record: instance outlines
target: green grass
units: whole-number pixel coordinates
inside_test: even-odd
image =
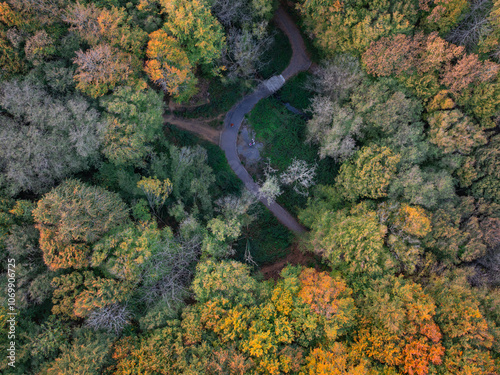
[[[310,105],[311,92],[305,88],[306,83],[310,80],[311,74],[307,72],[301,72],[288,81],[280,90],[277,95],[281,98],[281,101],[290,103],[294,107],[303,111],[305,111]]]
[[[245,86],[244,82],[240,81],[225,84],[221,78],[215,78],[210,81],[209,90],[208,88],[210,103],[191,109],[184,111],[179,111],[175,114],[187,118],[210,118],[215,117],[221,114],[224,114],[246,94],[250,89],[250,87]]]
[[[292,50],[287,37],[281,30],[274,26],[271,27],[271,33],[274,34],[273,42],[267,50],[262,56],[262,61],[268,62],[258,73],[263,79],[267,79],[282,72],[288,65],[292,56]]]
[[[248,120],[255,132],[257,140],[264,143],[265,147],[261,155],[264,160],[270,158],[272,166],[280,172],[285,170],[291,163],[293,158],[304,160],[311,164],[317,163],[316,184],[333,184],[340,167],[330,158],[319,160],[317,147],[306,143],[306,121],[300,116],[294,114],[287,110],[282,103],[273,97],[269,97],[259,102],[249,115]],[[285,188],[283,193],[277,201],[293,214],[296,215],[300,209],[304,208],[308,199],[289,188]]]
[[[265,264],[271,263],[287,255],[293,239],[293,234],[281,224],[278,221],[268,210],[262,207],[257,218],[249,227],[247,232],[236,244],[236,254],[235,258],[240,261],[244,262],[244,255],[248,240],[250,248],[250,252],[254,260],[259,267]]]

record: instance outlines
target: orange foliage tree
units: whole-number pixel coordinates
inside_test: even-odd
[[[313,311],[328,318],[335,316],[339,317],[339,314],[343,314],[343,308],[346,307],[339,304],[348,304],[353,302],[352,298],[349,298],[350,294],[352,293],[342,279],[334,279],[326,272],[318,272],[312,268],[306,268],[300,273],[299,277],[301,288],[298,295],[304,302],[310,306]],[[340,318],[347,321],[349,317]]]
[[[487,321],[475,293],[469,285],[465,274],[456,271],[456,273],[434,278],[427,288],[427,292],[431,294],[437,302],[436,319],[443,333],[443,344],[446,349],[442,366],[444,372],[452,374],[473,374],[478,375],[497,374],[498,367],[496,367],[492,352],[495,339],[493,332],[498,330],[493,321]]]
[[[91,244],[97,241],[108,231],[128,221],[127,207],[117,195],[100,188],[87,185],[75,180],[68,180],[44,196],[38,203],[33,213],[37,228],[40,232],[40,246],[43,252],[44,260],[48,267],[53,270],[68,268],[83,268],[89,266],[91,248]]]
[[[426,101],[437,95],[443,86],[447,88],[459,104],[465,107],[468,111],[481,120],[481,127],[490,128],[495,126],[494,116],[498,116],[500,105],[500,84],[498,80],[499,64],[488,60],[482,62],[476,54],[466,54],[464,47],[455,45],[447,42],[438,36],[436,32],[426,35],[420,32],[413,36],[409,36],[400,34],[392,37],[385,37],[373,42],[363,55],[362,59],[369,73],[378,76],[385,76],[394,75],[419,96]]]
[[[345,374],[354,375],[366,375],[370,374],[369,370],[364,363],[356,364],[346,346],[341,343],[336,342],[329,346],[316,348],[312,350],[306,359],[306,365],[303,374],[314,375],[341,375]]]
[[[401,277],[390,276],[376,283],[365,291],[366,296],[361,304],[363,316],[353,349],[361,356],[366,356],[385,364],[399,368],[402,373],[413,375],[427,375],[430,366],[440,364],[445,350],[440,341],[442,337],[440,330],[435,322],[436,306],[432,298],[423,292],[421,286],[410,281],[406,281]]]
[[[414,206],[410,206],[406,204],[402,204],[400,208],[398,214],[396,225],[402,229],[406,233],[418,237],[424,237],[430,232],[431,228],[431,221],[422,207]]]
[[[196,86],[197,80],[192,72],[192,67],[187,55],[181,47],[176,39],[170,36],[164,30],[158,30],[150,34],[150,39],[148,43],[146,53],[149,60],[146,63],[145,70],[151,80],[161,87],[165,91],[180,101],[186,100],[196,93]]]
[[[463,56],[464,52],[464,48],[448,43],[434,32],[428,35],[419,32],[413,36],[402,34],[389,37],[385,37],[371,44],[362,57],[363,62],[366,66],[368,73],[378,76],[385,76],[394,75],[399,76],[404,73],[409,74],[417,71],[421,74],[428,73],[438,73],[443,66],[456,58]]]

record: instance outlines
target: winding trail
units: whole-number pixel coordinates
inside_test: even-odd
[[[287,13],[281,4],[275,14],[274,19],[279,28],[283,30],[290,42],[293,53],[289,64],[282,74],[274,77],[262,83],[250,94],[246,96],[229,110],[225,116],[223,128],[221,132],[207,126],[195,120],[179,119],[172,115],[164,115],[165,121],[188,131],[192,132],[209,141],[218,144],[225,153],[227,161],[234,172],[244,183],[247,189],[254,193],[258,193],[259,187],[241,163],[237,151],[237,139],[240,126],[245,115],[250,112],[257,103],[279,89],[284,83],[299,72],[306,71],[311,67],[311,61],[308,56],[304,42],[300,33],[293,20]],[[275,202],[268,202],[266,198],[259,199],[285,227],[296,233],[302,233],[306,231],[291,214]],[[230,126],[231,122],[234,126]]]
[[[263,82],[256,88],[254,92],[246,96],[229,111],[226,116],[224,122],[224,126],[220,140],[220,146],[224,151],[229,164],[235,173],[244,183],[247,189],[254,193],[258,192],[259,187],[241,163],[237,153],[236,143],[239,129],[244,118],[260,100],[269,96],[273,93]],[[281,4],[275,15],[275,20],[278,25],[286,34],[291,44],[293,53],[289,64],[282,74],[282,77],[287,80],[299,72],[308,70],[312,62],[307,55],[305,45],[299,31],[293,21],[283,8]],[[273,214],[281,223],[291,230],[297,233],[301,233],[305,232],[305,228],[288,212],[276,202],[269,202],[263,197],[261,201]],[[233,123],[233,128],[229,125]]]

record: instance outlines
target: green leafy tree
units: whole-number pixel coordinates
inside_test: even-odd
[[[109,160],[118,165],[124,164],[141,165],[145,157],[152,152],[151,143],[159,136],[163,121],[163,97],[151,89],[144,91],[128,87],[118,87],[111,96],[102,99],[101,103],[108,113],[106,119],[107,127],[104,133],[104,153]]]
[[[361,197],[373,198],[374,199],[387,196],[388,187],[391,181],[395,177],[397,166],[400,160],[400,155],[394,155],[389,148],[383,147],[372,146],[362,148],[354,157],[352,160],[343,164],[338,177],[337,182],[343,189],[343,193],[349,200],[354,201]]]
[[[164,30],[178,40],[187,54],[190,63],[194,66],[199,64],[206,68],[209,72],[216,74],[221,70],[217,64],[225,45],[225,40],[224,31],[221,25],[211,13],[207,3],[202,0],[174,0],[172,1],[165,1],[163,9],[167,16],[167,20],[164,25]]]
[[[12,44],[8,40],[7,35],[7,31],[0,29],[0,72],[2,77],[8,77],[12,75],[21,71],[24,64],[20,56],[20,54]]]
[[[95,312],[126,301],[131,295],[131,288],[132,284],[118,281],[114,279],[105,278],[95,275],[92,271],[76,272],[53,278],[52,284],[54,288],[54,291],[52,300],[53,304],[52,312],[57,315],[60,315],[62,319],[72,319],[85,318],[91,316]]]
[[[124,302],[130,297],[131,285],[123,282],[117,281],[113,279],[109,279],[96,276],[89,272],[84,272],[84,290],[76,296],[73,311],[75,316],[85,318],[94,311],[119,303]]]
[[[484,133],[468,116],[464,116],[459,110],[455,109],[451,111],[440,111],[432,113],[428,119],[430,126],[429,140],[442,149],[444,153],[458,152],[462,154],[470,154],[473,148],[483,145],[487,143],[487,139]]]
[[[132,283],[139,283],[142,277],[143,268],[145,263],[158,249],[158,243],[161,243],[161,232],[151,223],[144,222],[138,225],[133,225],[119,228],[113,232],[109,233],[93,246],[91,266],[104,268],[114,277],[120,280]]]
[[[445,202],[455,198],[454,180],[446,170],[438,170],[434,168],[423,169],[416,165],[406,168],[400,171],[395,179],[391,184],[389,191],[389,195],[394,201],[402,198],[409,203],[422,206],[430,209],[434,208],[441,202]]]
[[[211,260],[207,260],[198,264],[192,286],[197,301],[203,303],[217,299],[225,299],[230,301],[234,304],[242,304],[246,306],[252,306],[258,298],[259,286],[255,279],[250,276],[250,271],[249,267],[241,263],[234,261],[229,261],[215,262]]]
[[[52,313],[56,315],[60,315],[66,318],[77,319],[74,313],[74,305],[76,298],[83,290],[84,276],[82,273],[76,271],[69,274],[63,275],[56,277],[52,280],[52,285],[54,288],[54,292],[52,298],[53,307],[52,308]]]
[[[437,0],[432,2],[433,7],[429,8],[429,0],[420,1],[420,8],[425,11],[430,12],[425,19],[424,24],[429,30],[437,30],[442,34],[446,34],[451,28],[457,24],[463,14],[467,11],[470,6],[469,2],[465,0]]]
[[[323,96],[319,96],[312,99],[311,110],[313,117],[307,122],[307,138],[309,142],[319,143],[320,147],[319,151],[320,159],[328,156],[332,157],[338,161],[342,161],[353,155],[356,151],[356,138],[360,138],[364,125],[362,117],[358,114],[349,106],[345,106],[341,107],[329,98]]]
[[[79,374],[83,374],[96,375],[101,373],[104,368],[110,361],[110,353],[112,342],[111,337],[105,334],[93,332],[87,329],[80,329],[75,334],[71,342],[63,346],[61,355],[52,362],[48,364],[46,368],[40,373],[45,375],[57,373],[62,375]]]
[[[207,163],[208,156],[206,150],[200,146],[179,148],[175,146],[170,146],[170,172],[169,176],[173,186],[172,197],[184,203],[185,207],[191,207],[194,214],[203,213],[211,215],[212,211],[212,200],[211,188],[216,180],[212,169]]]
[[[387,0],[380,0],[373,2],[362,0],[355,0],[346,2],[336,1],[300,1],[297,6],[304,18],[305,24],[310,32],[316,35],[316,42],[326,53],[331,54],[338,52],[349,52],[360,53],[369,46],[371,42],[389,34],[408,32],[412,30],[415,24],[418,10],[415,3],[411,2],[400,3]]]
[[[118,8],[114,6],[99,8],[93,3],[87,4],[77,3],[68,6],[62,20],[70,25],[70,30],[75,31],[87,42],[92,46],[102,43],[107,43],[124,51],[134,54],[138,57],[143,57],[143,48],[147,38],[147,33],[139,27],[133,25],[124,8]]]
[[[384,244],[384,238],[388,227],[380,224],[376,212],[367,208],[365,204],[360,204],[351,210],[325,211],[319,212],[312,222],[308,242],[313,250],[325,258],[333,267],[343,270],[351,277],[362,275],[377,276],[389,271],[393,266],[393,262]]]
[[[463,197],[457,204],[447,203],[435,211],[432,217],[432,230],[429,236],[425,238],[426,247],[435,253],[442,262],[456,264],[473,261],[486,255],[489,249],[493,249],[495,241],[498,224],[497,211],[496,205],[488,204],[481,200],[476,201],[471,197]]]
[[[27,349],[30,353],[30,363],[33,368],[40,368],[43,364],[54,360],[61,352],[61,348],[67,344],[68,337],[72,334],[69,325],[57,319],[56,315],[52,315],[40,326],[39,326],[35,334],[28,337]]]
[[[311,108],[313,117],[307,122],[308,140],[320,145],[320,157],[330,156],[341,161],[351,156],[356,152],[358,144],[366,140],[374,141],[380,146],[388,147],[395,152],[401,154],[402,162],[417,163],[422,162],[427,158],[429,151],[428,145],[424,140],[423,128],[425,124],[421,121],[422,105],[417,99],[406,94],[403,89],[395,80],[386,78],[373,82],[366,80],[361,80],[355,66],[348,58],[335,60],[322,71],[316,79],[324,82],[313,83],[313,89],[321,94],[313,98]]]
[[[113,372],[118,375],[135,374],[133,375],[146,374],[150,375],[157,374],[163,375],[187,372],[198,373],[204,373],[207,361],[211,353],[211,346],[207,343],[201,347],[197,346],[191,348],[184,344],[183,332],[178,321],[169,321],[167,327],[150,332],[148,335],[143,335],[139,337],[134,336],[130,336],[122,338],[114,345],[113,357],[116,361],[116,365]]]
[[[493,202],[500,203],[500,154],[499,150],[500,144],[500,136],[494,135],[486,146],[478,150],[475,155],[474,166],[473,166],[476,177],[476,181],[472,185],[472,191],[474,196],[478,198],[483,197],[488,200]]]

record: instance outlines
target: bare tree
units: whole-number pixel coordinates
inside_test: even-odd
[[[86,321],[86,325],[95,330],[101,329],[118,334],[122,331],[125,326],[130,323],[132,315],[128,308],[119,304],[112,304],[99,309],[93,310],[88,317]]]
[[[257,267],[258,265],[254,260],[251,254],[250,247],[250,243],[248,239],[247,239],[245,251],[244,255],[244,259],[247,264]]]
[[[38,193],[48,190],[55,182],[75,173],[86,169],[98,159],[104,124],[100,120],[98,112],[90,107],[88,102],[79,96],[66,97],[64,102],[53,97],[42,87],[27,81],[22,82],[12,81],[3,83],[0,89],[0,105],[5,113],[0,115],[2,126],[0,130],[0,185],[7,188],[11,194],[29,190]]]
[[[8,2],[10,6],[11,6],[22,14],[36,14],[36,20],[41,23],[45,25],[53,24],[61,19],[61,15],[63,11],[67,5],[67,0],[9,0]]]
[[[222,213],[226,218],[230,218],[239,217],[247,213],[250,208],[256,201],[255,196],[245,189],[240,196],[232,195],[225,196],[216,200],[216,210]]]
[[[10,42],[15,48],[18,48],[25,39],[27,34],[23,31],[19,31],[16,27],[12,27],[7,30],[6,35],[7,38]]]
[[[242,0],[215,0],[212,5],[211,9],[213,13],[222,25],[226,27],[232,26],[235,23],[242,23],[251,21],[251,13],[244,10],[246,3]]]
[[[257,197],[260,199],[266,199],[268,203],[274,202],[278,196],[282,194],[282,192],[279,181],[277,177],[272,175],[268,175],[260,187],[257,193]]]
[[[492,0],[471,0],[469,11],[464,16],[461,22],[452,30],[451,30],[446,39],[450,42],[455,44],[464,46],[469,52],[478,44],[482,37],[483,37],[491,32],[492,28],[488,19],[489,10],[492,8]]]
[[[291,163],[288,167],[287,170],[281,173],[280,177],[282,184],[287,185],[293,185],[293,190],[297,193],[306,196],[309,194],[308,190],[314,183],[314,178],[316,174],[316,164],[311,166],[305,161],[294,158]]]
[[[264,67],[268,62],[262,60],[261,56],[269,47],[273,38],[266,33],[254,32],[260,28],[250,30],[246,28],[242,29],[233,28],[229,29],[227,40],[228,47],[223,56],[224,63],[227,67],[228,71],[228,78],[235,79],[238,77],[249,79],[255,77],[258,71]]]
[[[97,43],[100,39],[101,35],[98,19],[100,11],[93,3],[86,5],[78,2],[66,8],[63,18],[63,21],[71,25],[70,30],[76,30],[82,38],[91,44]]]
[[[147,305],[153,305],[161,300],[165,302],[169,308],[173,308],[177,303],[182,303],[189,293],[188,289],[193,275],[194,266],[199,256],[201,244],[201,236],[196,235],[188,239],[179,240],[174,238],[164,239],[160,246],[162,248],[154,254],[145,263],[142,277],[141,298]]]
[[[85,51],[76,51],[76,57],[73,61],[77,66],[75,77],[81,89],[84,90],[91,85],[108,85],[111,89],[117,82],[127,79],[131,72],[130,61],[130,56],[123,53],[107,44],[102,44]]]
[[[359,85],[364,77],[364,74],[361,69],[358,58],[348,55],[340,55],[330,61],[326,61],[316,72],[312,80],[306,85],[308,89],[321,95],[326,96],[334,102],[338,102],[348,97],[353,90]]]
[[[313,118],[307,122],[307,141],[320,144],[320,157],[323,158],[327,156],[333,157],[338,161],[342,161],[353,155],[357,148],[354,138],[360,135],[363,124],[363,119],[349,106],[340,106],[329,98],[325,96],[318,96],[313,98],[310,110],[313,114]]]

